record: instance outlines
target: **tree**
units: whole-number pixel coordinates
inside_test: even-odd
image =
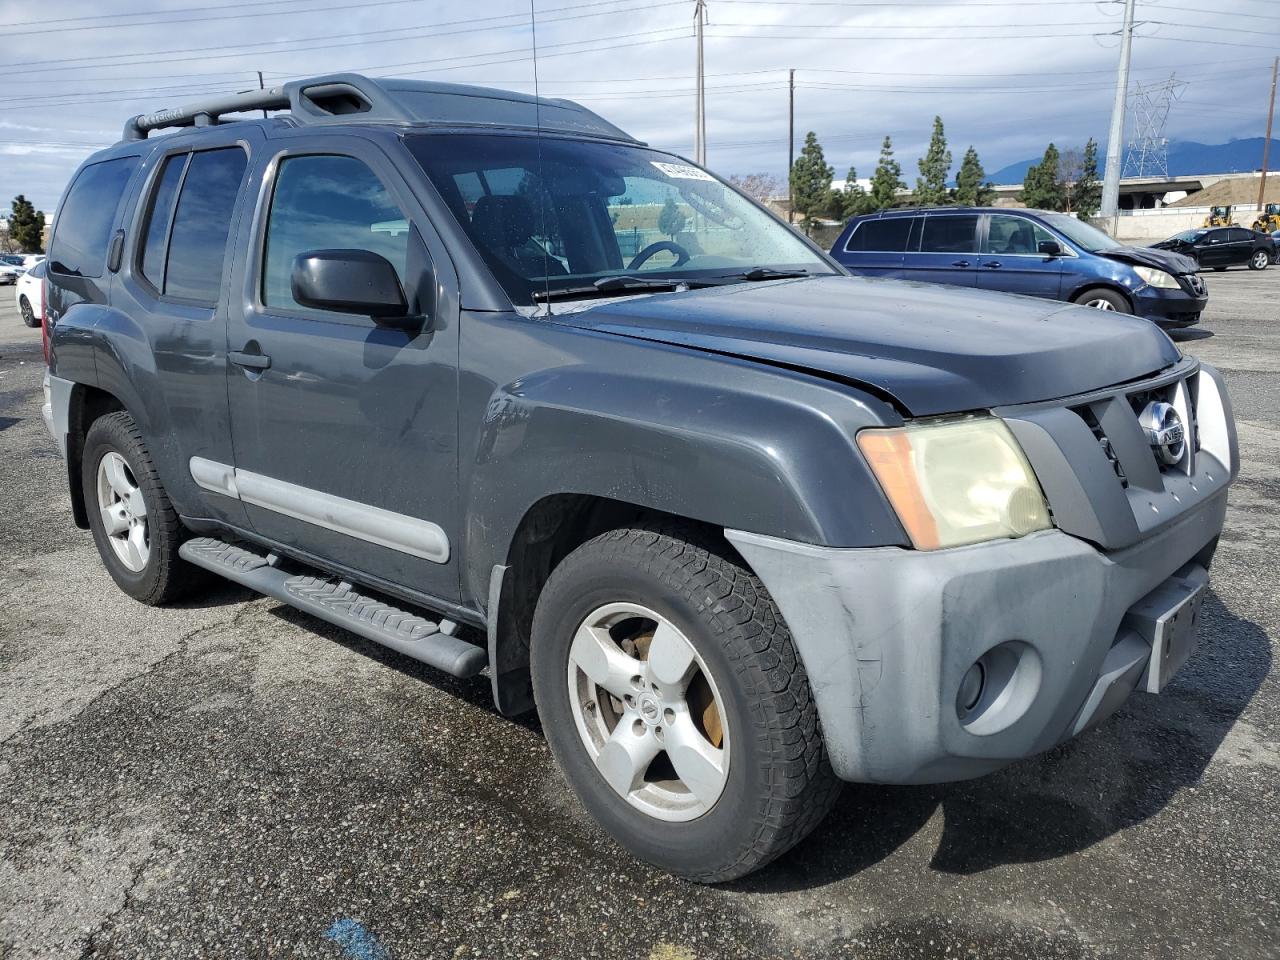
[[[779,196],[782,192],[780,179],[772,174],[764,173],[754,173],[752,174],[729,176],[728,182],[742,192],[759,202],[764,203]]]
[[[1097,143],[1091,137],[1084,148],[1080,175],[1077,181],[1074,193],[1074,207],[1079,219],[1089,219],[1096,215],[1100,209],[1102,198],[1102,185],[1098,177]]]
[[[901,167],[894,158],[891,137],[886,135],[882,144],[878,164],[872,179],[870,194],[875,209],[890,208],[896,204],[898,192],[906,188],[906,184],[901,178]]]
[[[943,123],[940,116],[935,116],[930,143],[925,155],[918,162],[920,174],[916,181],[915,200],[918,204],[931,206],[945,204],[950,201],[950,194],[947,187],[947,180],[951,169],[952,156],[947,147]]]
[[[22,253],[42,253],[42,235],[45,224],[44,213],[36,210],[30,202],[21,194],[14,198],[11,206],[12,212],[8,220],[9,238]]]
[[[985,180],[985,172],[974,146],[969,146],[962,160],[956,179],[956,187],[954,191],[954,199],[957,204],[968,206],[990,206],[994,199],[994,191],[990,182]]]
[[[1047,147],[1040,163],[1030,166],[1024,178],[1024,185],[1020,201],[1027,207],[1048,210],[1063,210],[1066,201],[1062,183],[1059,179],[1060,154],[1056,146],[1051,142]]]
[[[821,147],[814,132],[810,131],[806,136],[803,147],[790,172],[790,184],[793,208],[801,216],[807,233],[811,231],[814,220],[827,211],[834,170],[826,161]]]
[[[832,200],[832,218],[844,220],[873,212],[875,207],[871,197],[858,181],[856,168],[851,166],[846,177],[843,191],[833,191]]]
[[[657,226],[660,232],[674,239],[676,235],[683,230],[687,219],[685,215],[676,204],[673,198],[668,196],[659,214]]]

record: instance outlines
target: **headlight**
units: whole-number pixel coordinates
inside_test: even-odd
[[[1179,285],[1175,277],[1169,272],[1156,268],[1141,266],[1134,266],[1133,268],[1137,275],[1147,284],[1153,287],[1165,289],[1178,289]]]
[[[1048,508],[1037,480],[1021,448],[1004,422],[993,417],[977,417],[964,420],[928,423],[888,429],[869,429],[858,432],[857,442],[917,550],[930,550],[1007,537],[1017,537],[1050,527]]]

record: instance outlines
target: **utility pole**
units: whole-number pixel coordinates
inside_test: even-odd
[[[1262,173],[1259,190],[1257,208],[1260,213],[1265,208],[1265,192],[1269,161],[1269,155],[1272,133],[1277,83],[1277,73],[1280,68],[1280,57],[1276,57],[1273,61],[1273,74],[1270,95],[1270,100],[1262,165]]]
[[[1125,111],[1128,88],[1135,7],[1135,0],[1125,0],[1124,21],[1121,33],[1120,59],[1109,135],[1100,213],[1101,218],[1112,220],[1117,216],[1125,121]]]
[[[705,166],[706,160],[705,98],[703,32],[706,7],[706,0],[695,0],[696,62],[696,119],[695,142],[695,159],[698,164]]]
[[[788,223],[793,223],[794,205],[794,197],[791,185],[791,174],[794,164],[794,118],[795,96],[795,70],[790,68],[789,75],[789,159],[787,181],[788,179]]]

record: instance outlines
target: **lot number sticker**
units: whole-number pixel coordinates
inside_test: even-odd
[[[652,165],[670,178],[716,182],[714,177],[703,171],[691,165],[665,162],[650,161]]]

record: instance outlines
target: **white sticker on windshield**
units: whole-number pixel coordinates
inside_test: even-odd
[[[676,179],[684,179],[716,182],[714,177],[696,167],[686,164],[651,161],[652,165],[669,177]]]

